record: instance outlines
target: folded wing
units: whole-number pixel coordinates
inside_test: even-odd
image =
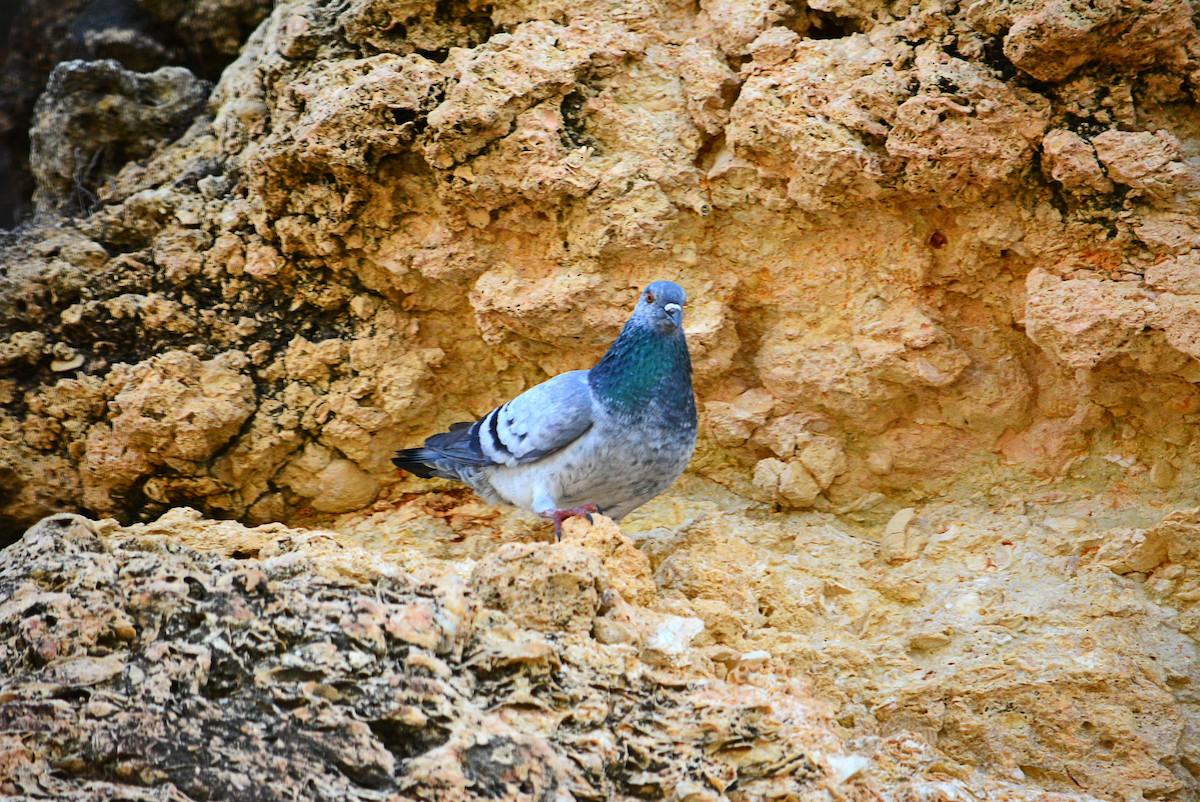
[[[513,467],[533,462],[565,448],[585,433],[593,424],[592,394],[587,381],[587,371],[573,371],[559,375],[534,387],[492,411],[476,422],[454,424],[449,431],[432,436],[425,441],[424,447],[399,451],[392,462],[418,475],[458,478],[456,469],[502,465]]]

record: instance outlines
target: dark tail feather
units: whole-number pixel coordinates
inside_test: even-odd
[[[433,450],[423,447],[398,450],[392,460],[393,464],[402,469],[422,478],[456,478],[439,471],[432,463],[438,456]]]
[[[426,439],[423,447],[410,448],[397,451],[392,461],[398,467],[423,478],[435,477],[463,481],[462,477],[455,470],[459,468],[478,467],[491,463],[479,450],[478,441],[471,438],[473,422],[461,422],[451,425],[449,431],[433,435]]]

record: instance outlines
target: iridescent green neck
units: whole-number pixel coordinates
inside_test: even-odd
[[[665,397],[692,400],[690,360],[684,336],[678,328],[666,330],[631,319],[603,358],[590,372],[589,380],[598,398],[606,405],[635,416],[649,405]]]

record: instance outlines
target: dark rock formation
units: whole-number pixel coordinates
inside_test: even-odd
[[[184,66],[205,80],[214,81],[236,54],[246,37],[271,9],[270,0],[74,0],[23,0],[4,4],[9,13],[0,8],[0,229],[13,227],[32,213],[33,175],[29,165],[29,135],[35,102],[46,87],[47,80],[58,63],[74,60],[114,60],[133,72],[150,72],[169,65]]]
[[[34,202],[38,214],[62,213],[81,214],[93,210],[99,201],[95,190],[128,162],[146,159],[165,140],[175,139],[194,121],[208,97],[210,86],[183,67],[165,67],[146,74],[129,71],[113,60],[95,61],[68,61],[56,66],[36,106],[31,137],[31,167],[36,183]]]

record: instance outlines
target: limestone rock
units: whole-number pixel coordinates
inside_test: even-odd
[[[130,525],[45,525],[3,559],[27,608],[5,607],[4,707],[26,734],[4,741],[5,793],[155,796],[245,787],[245,778],[308,777],[324,796],[450,795],[617,797],[774,798],[1186,799],[1198,793],[1194,486],[1200,473],[1200,251],[1194,106],[1197,48],[1190,6],[1179,1],[890,3],[873,0],[677,4],[290,0],[269,6],[257,0],[149,0],[138,7],[189,42],[124,37],[148,61],[105,73],[102,52],[47,49],[40,68],[3,84],[21,97],[68,54],[109,77],[90,108],[48,94],[39,133],[47,208],[70,208],[80,147],[111,143],[101,168],[83,177],[87,208],[0,237],[0,527],[11,540],[47,513],[88,510]],[[665,276],[685,285],[703,435],[690,471],[673,490],[614,528],[571,521],[566,542],[550,546],[545,527],[448,485],[396,474],[389,452],[489,409],[550,375],[595,363],[644,284]],[[245,743],[254,756],[186,774],[175,758]],[[199,79],[154,70],[188,56],[215,86],[204,108],[192,103]],[[99,49],[120,43],[84,20],[77,29]],[[81,125],[108,107],[119,125]],[[261,755],[297,755],[284,771]],[[139,87],[166,104],[147,112]]]
[[[31,166],[37,185],[34,198],[38,213],[89,211],[95,201],[94,192],[105,179],[115,174],[128,159],[146,159],[161,141],[181,134],[196,117],[208,95],[209,86],[182,67],[166,67],[149,74],[131,72],[112,60],[92,62],[70,61],[57,65],[37,106],[31,131]]]
[[[905,160],[904,187],[916,193],[945,193],[959,199],[971,198],[1030,166],[1035,144],[1046,130],[1050,105],[1038,94],[1002,85],[979,65],[955,59],[933,49],[917,50],[915,77],[922,89],[895,109],[895,123],[885,142],[888,153]]]
[[[1043,81],[1062,80],[1083,64],[1096,60],[1142,69],[1156,62],[1178,63],[1184,59],[1183,49],[1197,37],[1186,5],[1171,0],[1129,4],[1109,3],[1075,6],[1060,0],[1046,0],[1027,4],[996,4],[1013,16],[1011,26],[1004,38],[1004,52],[1018,68]]]
[[[138,799],[172,798],[176,794],[283,799],[298,791],[313,799],[372,799],[388,791],[446,800],[607,797],[674,798],[680,788],[707,789],[741,800],[763,800],[808,793],[822,799],[874,800],[880,788],[869,757],[847,754],[826,714],[802,685],[746,670],[737,683],[650,669],[621,646],[602,646],[583,632],[538,632],[514,622],[499,628],[488,609],[458,602],[452,579],[426,584],[359,551],[361,573],[324,572],[330,565],[304,533],[276,526],[254,530],[177,514],[152,526],[126,530],[66,514],[44,520],[0,555],[0,660],[5,676],[0,712],[3,793],[102,799],[114,792],[114,781],[95,777],[103,766]],[[222,551],[196,551],[177,542],[191,537],[224,544]],[[576,546],[542,545],[546,555],[593,554]],[[513,602],[537,590],[529,584],[508,591]]]
[[[1045,169],[1049,178],[1060,182],[1069,189],[1091,189],[1098,192],[1112,192],[1113,184],[1100,164],[1094,146],[1070,130],[1056,129],[1048,132],[1042,140],[1042,149]]]
[[[585,519],[569,519],[564,523],[563,542],[584,548],[600,556],[601,563],[608,578],[608,588],[619,593],[624,600],[635,605],[650,606],[656,598],[656,588],[649,559],[643,552],[636,548],[612,521],[601,515],[593,515],[593,521],[584,526]]]
[[[1042,271],[1031,271],[1028,281],[1028,304],[1026,315],[1031,337],[1071,366],[1089,368],[1137,348],[1147,323],[1147,308],[1143,291],[1132,283],[1078,279],[1063,280]]]
[[[546,631],[582,632],[590,630],[607,584],[600,562],[595,553],[560,543],[548,549],[536,544],[508,544],[491,555],[473,570],[471,584],[484,606],[504,612],[519,625]]]
[[[1187,267],[1200,240],[1193,227],[1196,186],[1187,126],[1174,118],[1187,93],[1193,27],[1179,2],[1066,10],[1051,3],[992,3],[951,10],[828,1],[802,10],[779,4],[706,3],[697,15],[596,5],[434,8],[432,1],[356,0],[337,10],[302,1],[277,7],[217,82],[204,117],[193,102],[199,83],[178,73],[126,73],[93,61],[62,73],[106,76],[103,103],[133,115],[138,87],[159,97],[147,130],[51,121],[90,110],[47,94],[41,134],[47,204],[70,205],[78,136],[109,137],[122,150],[82,183],[96,207],[72,228],[34,227],[4,246],[8,274],[0,277],[4,462],[18,478],[1,504],[14,534],[39,515],[73,504],[144,520],[183,500],[215,513],[264,520],[370,504],[400,486],[386,453],[564,370],[590,366],[615,334],[636,288],[668,273],[691,291],[689,323],[700,400],[710,414],[694,471],[751,496],[784,498],[754,487],[754,467],[769,457],[793,464],[811,436],[830,438],[827,456],[799,459],[835,510],[895,492],[939,492],[967,470],[1013,469],[1038,482],[1087,452],[1101,422],[1089,408],[1130,410],[1141,464],[1195,463],[1193,453],[1157,453],[1188,429],[1199,340]],[[114,371],[180,350],[207,361],[234,349],[247,355],[254,411],[225,446],[179,475],[149,477],[142,459],[91,465],[90,432],[113,427]],[[255,0],[149,3],[145,13],[174,30],[194,32],[196,53],[223,53],[264,7]],[[1153,405],[1109,371],[1123,358],[1172,401]],[[1034,88],[996,67],[999,44],[1025,74],[1060,83]],[[335,464],[337,498],[320,499],[320,472]],[[796,504],[814,497],[795,468],[788,484]],[[1151,492],[1165,481],[1132,470],[1126,478]],[[45,403],[60,378],[76,401]]]
[[[45,90],[48,76],[59,63],[78,60],[91,62],[110,59],[135,72],[148,73],[170,65],[185,66],[208,81],[215,78],[238,50],[246,37],[270,10],[268,0],[162,0],[140,3],[133,0],[112,0],[100,4],[82,0],[24,0],[19,13],[6,24],[4,45],[0,54],[0,229],[26,222],[35,185],[30,171],[28,131],[38,96]],[[105,160],[115,164],[118,154],[110,154]],[[95,175],[81,177],[94,181]]]
[[[110,377],[121,389],[114,394],[112,425],[97,425],[87,438],[88,470],[84,477],[86,503],[96,509],[115,510],[114,501],[157,469],[167,468],[185,475],[195,472],[235,435],[254,409],[253,382],[238,370],[245,366],[245,356],[233,351],[205,363],[186,352],[172,352]],[[215,495],[223,489],[213,481],[199,478],[189,488],[200,496]]]

